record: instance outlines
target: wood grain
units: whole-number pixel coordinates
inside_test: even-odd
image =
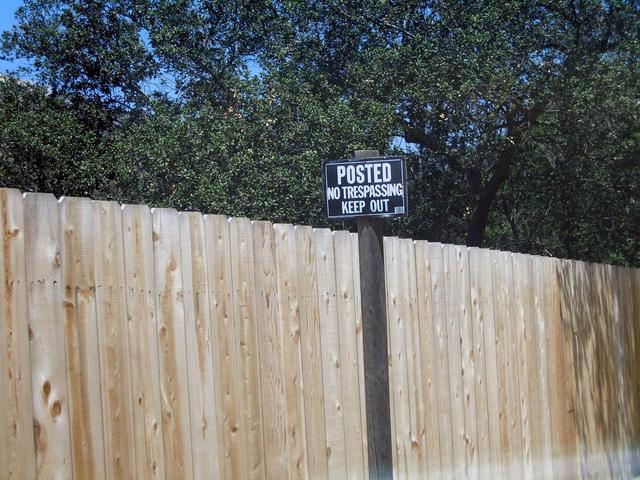
[[[436,357],[436,380],[438,387],[437,391],[438,419],[440,446],[441,473],[443,479],[455,478],[456,468],[454,453],[452,418],[454,412],[451,400],[450,373],[448,350],[449,341],[448,336],[446,288],[446,276],[444,250],[444,245],[437,243],[430,243],[427,247],[431,285],[430,294],[434,322]]]
[[[281,318],[282,336],[282,355],[286,432],[285,442],[286,452],[287,478],[292,479],[306,478],[307,474],[305,432],[304,427],[304,405],[300,334],[300,317],[297,278],[297,257],[290,252],[296,252],[296,239],[294,227],[290,225],[276,224],[274,226],[277,273],[278,306]]]
[[[114,202],[93,202],[95,253],[96,312],[98,335],[98,348],[100,360],[103,424],[104,431],[106,470],[109,478],[119,479],[136,478],[135,444],[133,426],[133,406],[131,390],[128,327],[125,290],[122,219],[120,205]]]
[[[206,245],[204,219],[202,214],[194,212],[181,212],[179,216],[180,226],[180,246],[182,265],[182,278],[184,291],[185,335],[187,350],[187,369],[190,373],[189,380],[189,404],[194,475],[195,479],[207,479],[222,476],[219,463],[218,432],[216,421],[216,405],[214,379],[213,340],[214,336],[210,314],[210,291],[207,268],[209,263]]]
[[[258,322],[261,318],[257,317],[254,283],[254,261],[252,228],[251,221],[245,218],[232,218],[229,220],[231,253],[230,257],[233,281],[234,322],[235,327],[237,368],[238,410],[240,429],[240,436],[242,471],[247,478],[264,478],[264,454],[258,340]],[[226,402],[228,411],[234,404],[228,378],[224,381],[231,394],[227,397],[220,394],[218,422],[227,417],[221,405]],[[231,463],[227,461],[227,475],[231,475]],[[221,370],[218,377],[223,379],[228,373]],[[222,438],[220,444],[227,445],[229,440]],[[222,369],[224,357],[221,356],[219,363]],[[232,433],[227,425],[228,436]],[[221,350],[221,355],[225,352]]]
[[[358,345],[356,333],[356,310],[354,285],[352,240],[350,232],[345,231],[336,231],[333,236],[335,257],[336,303],[340,345],[341,382],[343,415],[347,470],[347,477],[355,479],[364,477],[364,457],[362,447],[362,436],[367,433],[362,426],[362,417],[360,407],[360,382],[358,370]]]
[[[267,478],[285,478],[287,473],[286,456],[286,425],[285,420],[286,408],[284,396],[282,353],[282,324],[278,304],[277,279],[274,230],[271,222],[253,222],[253,244],[255,277],[256,309],[258,317],[258,345],[260,360],[260,377],[265,458],[265,473]]]
[[[185,337],[185,319],[180,246],[180,233],[178,212],[172,209],[153,209],[152,215],[155,274],[156,304],[158,333],[158,342],[162,403],[162,424],[164,439],[165,470],[167,478],[193,478],[193,471],[189,401],[189,374],[188,370]]]
[[[411,429],[411,419],[409,397],[409,387],[406,342],[406,324],[410,315],[408,302],[407,287],[403,272],[401,240],[395,237],[385,237],[384,244],[385,268],[387,279],[387,301],[388,309],[387,313],[390,363],[389,368],[390,392],[393,417],[393,445],[397,458],[397,475],[399,479],[416,477],[418,464],[412,459]]]
[[[351,233],[352,251],[352,269],[354,288],[355,321],[357,350],[358,374],[360,402],[361,422],[362,433],[361,437],[364,467],[363,478],[369,478],[369,472],[367,422],[366,398],[365,385],[365,374],[363,338],[361,283],[359,267],[359,242],[357,233]]]
[[[502,466],[501,435],[499,417],[500,407],[498,387],[498,368],[496,362],[496,341],[490,251],[485,249],[470,248],[468,252],[469,262],[469,275],[471,302],[471,315],[473,326],[476,392],[480,474],[482,478],[489,477],[493,479],[502,478]]]
[[[71,433],[73,472],[74,478],[106,478],[106,472],[102,412],[101,377],[98,350],[95,273],[94,260],[96,256],[94,242],[95,225],[93,205],[89,199],[68,197],[61,200],[59,211],[63,239],[61,252],[62,268],[63,301],[65,316],[65,341],[69,395],[69,409]]]
[[[23,200],[19,191],[12,189],[0,189],[0,220],[2,224],[2,251],[0,269],[0,356],[2,367],[0,375],[0,470],[1,474],[13,479],[34,478],[36,473],[36,460],[34,448],[32,405],[32,387],[27,316],[27,286],[25,252],[25,232]]]
[[[28,321],[30,335],[29,348],[30,352],[35,450],[37,469],[36,473],[39,478],[72,478],[72,471],[68,400],[68,391],[64,342],[64,316],[62,298],[61,269],[61,241],[57,199],[51,194],[30,194],[24,197],[25,236]]]
[[[422,369],[422,399],[424,403],[424,441],[426,452],[426,473],[428,478],[440,479],[442,474],[440,439],[438,397],[437,340],[435,322],[434,304],[431,293],[431,265],[428,254],[428,245],[426,241],[415,241],[416,287],[420,349],[421,356],[420,361]]]
[[[158,350],[158,328],[155,302],[156,296],[155,286],[151,212],[147,206],[126,205],[122,208],[125,270],[126,297],[128,316],[131,382],[134,409],[133,413],[136,459],[136,478],[162,479],[165,477],[159,359]]]
[[[322,369],[324,400],[326,435],[326,450],[328,478],[345,478],[347,474],[346,455],[342,398],[342,386],[339,326],[337,315],[335,273],[335,260],[333,239],[331,231],[324,229],[314,230],[315,238],[318,299],[320,319],[320,341],[322,357]]]
[[[243,473],[243,465],[241,455],[241,437],[240,430],[241,416],[238,389],[240,376],[238,372],[236,325],[236,311],[233,301],[234,282],[231,263],[230,226],[227,217],[219,215],[205,215],[204,220],[207,263],[207,272],[210,300],[209,305],[210,313],[214,372],[216,421],[218,433],[219,459],[221,476],[231,478],[240,477]]]
[[[534,336],[535,332],[533,314],[532,277],[530,256],[513,253],[512,258],[513,265],[515,330],[517,341],[516,353],[517,369],[519,385],[519,394],[524,471],[524,478],[532,480],[536,474],[534,466],[541,440],[541,423],[536,420],[540,418],[540,412],[534,409],[541,404],[536,374],[538,369],[535,345],[536,340]],[[535,418],[535,422],[531,421]]]
[[[523,451],[519,393],[517,354],[517,342],[513,301],[513,280],[512,259],[511,255],[504,255],[499,252],[491,252],[494,300],[497,367],[498,371],[499,413],[501,432],[503,468],[503,476],[507,478],[520,478],[524,477],[523,460]]]
[[[301,351],[301,359],[303,370],[303,386],[307,461],[309,479],[321,479],[328,478],[328,467],[324,396],[323,385],[321,334],[321,325],[318,286],[318,277],[316,265],[316,254],[315,235],[311,227],[296,227],[296,255],[298,259],[298,267],[297,278],[299,287]]]

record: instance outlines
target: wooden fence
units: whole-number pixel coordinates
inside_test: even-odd
[[[0,191],[2,246],[0,277],[0,478],[204,478],[366,478],[367,459],[357,241],[356,234],[161,209],[76,198],[55,199],[51,194],[25,194],[6,188]],[[640,399],[640,270],[386,237],[385,250],[394,471],[397,478],[621,478],[639,475]]]

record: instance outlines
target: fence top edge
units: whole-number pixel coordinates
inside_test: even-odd
[[[170,207],[152,207],[146,204],[122,203],[115,200],[108,200],[92,199],[88,197],[69,195],[65,195],[58,197],[54,194],[49,192],[25,192],[13,187],[0,187],[0,192],[7,194],[16,195],[23,199],[37,197],[44,198],[51,197],[56,198],[59,205],[73,203],[85,204],[89,202],[100,204],[119,204],[122,211],[139,210],[148,211],[152,216],[155,212],[169,214],[183,214],[187,215],[200,214],[205,218],[212,217],[219,217],[224,218],[231,223],[237,222],[242,223],[250,222],[252,224],[265,226],[270,225],[274,227],[280,225],[292,226],[294,230],[300,229],[305,230],[309,229],[313,232],[320,232],[329,231],[333,236],[337,232],[348,232],[353,236],[358,234],[345,229],[335,230],[328,227],[314,227],[310,225],[302,225],[290,223],[274,222],[267,220],[252,220],[247,217],[240,216],[236,217],[215,213],[204,213],[196,211],[183,211]],[[486,251],[498,254],[510,253],[512,255],[522,255],[537,259],[546,259],[550,261],[554,260],[567,265],[571,262],[581,263],[587,266],[596,265],[601,265],[632,270],[640,272],[640,268],[631,266],[609,264],[587,260],[571,259],[559,257],[502,250],[449,243],[437,242],[421,239],[404,238],[397,236],[385,236],[384,239],[391,238],[402,240],[412,240],[415,246],[423,243],[430,246],[443,248],[449,246],[465,248],[469,251]]]

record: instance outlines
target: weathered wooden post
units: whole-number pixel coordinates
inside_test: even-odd
[[[390,413],[386,298],[383,241],[383,222],[382,218],[366,216],[358,219],[359,266],[360,272],[363,339],[363,351],[368,448],[369,479],[383,479],[392,478],[392,451]],[[355,152],[355,159],[361,159],[380,156],[377,150],[361,150]]]
[[[405,183],[405,163],[403,157],[380,157],[377,150],[357,150],[353,159],[326,162],[324,168],[325,194],[328,219],[340,219],[357,218],[358,226],[363,342],[363,351],[367,428],[369,475],[371,479],[390,479],[393,475],[388,360],[387,327],[382,217],[387,217],[407,214],[407,201]]]

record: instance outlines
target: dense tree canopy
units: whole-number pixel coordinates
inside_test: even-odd
[[[640,265],[640,4],[636,1],[563,0],[451,1],[413,1],[127,0],[26,0],[16,15],[17,25],[2,37],[2,56],[30,60],[30,68],[13,74],[30,82],[0,81],[0,177],[5,185],[64,194],[78,194],[323,226],[320,168],[322,160],[349,157],[356,148],[408,154],[410,171],[410,215],[387,223],[390,232],[420,238],[619,263]]]

